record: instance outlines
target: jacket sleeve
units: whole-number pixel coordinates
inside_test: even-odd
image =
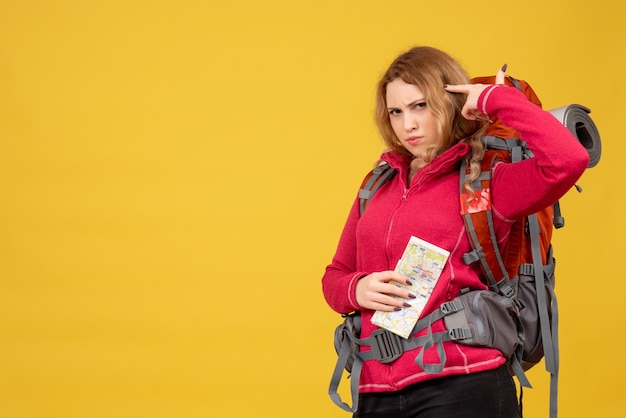
[[[485,89],[478,100],[478,108],[484,113],[498,118],[507,125],[518,130],[535,157],[516,163],[500,163],[494,167],[492,183],[493,208],[503,218],[511,220],[521,218],[551,205],[564,195],[582,175],[589,162],[589,155],[580,143],[554,116],[527,100],[525,96],[515,88],[502,85],[498,85]]]
[[[356,234],[357,226],[360,216],[359,201],[358,197],[352,207],[340,238],[336,252],[331,263],[326,268],[325,273],[322,279],[322,285],[324,296],[327,302],[332,309],[340,313],[349,313],[361,308],[356,301],[355,292],[357,281],[362,277],[370,273],[356,271],[357,261],[356,259],[357,255]]]

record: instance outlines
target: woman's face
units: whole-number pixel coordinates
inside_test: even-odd
[[[443,145],[443,140],[438,132],[436,120],[428,107],[425,96],[419,88],[412,84],[405,83],[402,79],[398,78],[388,83],[386,91],[386,103],[392,129],[404,147],[415,157],[424,159],[427,149],[438,148]]]

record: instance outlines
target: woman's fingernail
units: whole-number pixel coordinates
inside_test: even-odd
[[[409,280],[407,278],[406,283],[408,286],[412,286],[414,284]]]
[[[448,88],[448,84],[444,84],[443,87],[444,89]]]
[[[416,297],[417,296],[411,293],[409,295],[410,300],[411,299],[415,299]]]
[[[399,307],[397,307],[393,309],[395,310],[393,311],[400,311],[403,309]]]
[[[502,72],[506,72],[506,71],[508,64],[505,63],[502,67],[501,70]]]
[[[413,306],[411,305],[410,304],[405,302],[403,305],[403,306],[407,308]]]

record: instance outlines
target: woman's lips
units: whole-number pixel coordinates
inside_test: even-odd
[[[406,142],[411,145],[415,145],[419,143],[422,139],[424,137],[418,136],[411,136],[406,139]]]

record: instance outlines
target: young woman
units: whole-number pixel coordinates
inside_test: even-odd
[[[449,251],[450,255],[422,315],[435,311],[441,304],[458,296],[462,289],[487,289],[478,265],[465,265],[461,257],[471,249],[460,213],[459,185],[460,181],[460,164],[464,159],[472,169],[472,177],[478,176],[483,149],[480,139],[490,119],[495,117],[519,131],[536,157],[517,163],[495,165],[491,185],[495,230],[501,245],[505,245],[512,222],[552,204],[574,185],[588,164],[588,154],[579,142],[551,115],[531,103],[517,89],[504,85],[505,66],[498,73],[495,85],[473,85],[460,65],[446,53],[430,47],[416,47],[396,58],[378,84],[376,115],[378,127],[388,150],[380,157],[398,171],[397,175],[375,193],[362,217],[356,199],[343,230],[336,253],[322,280],[324,295],[331,308],[340,313],[362,311],[362,337],[367,337],[377,328],[369,322],[375,310],[390,311],[403,309],[412,294],[390,282],[406,282],[406,278],[393,271],[412,235]],[[447,360],[441,373],[427,373],[415,363],[416,350],[406,352],[393,362],[384,364],[374,360],[366,361],[361,374],[358,417],[515,417],[519,416],[515,387],[503,354],[495,349],[444,342]],[[425,350],[424,364],[438,362],[436,350]],[[443,321],[439,320],[432,325],[433,332],[444,331]]]

